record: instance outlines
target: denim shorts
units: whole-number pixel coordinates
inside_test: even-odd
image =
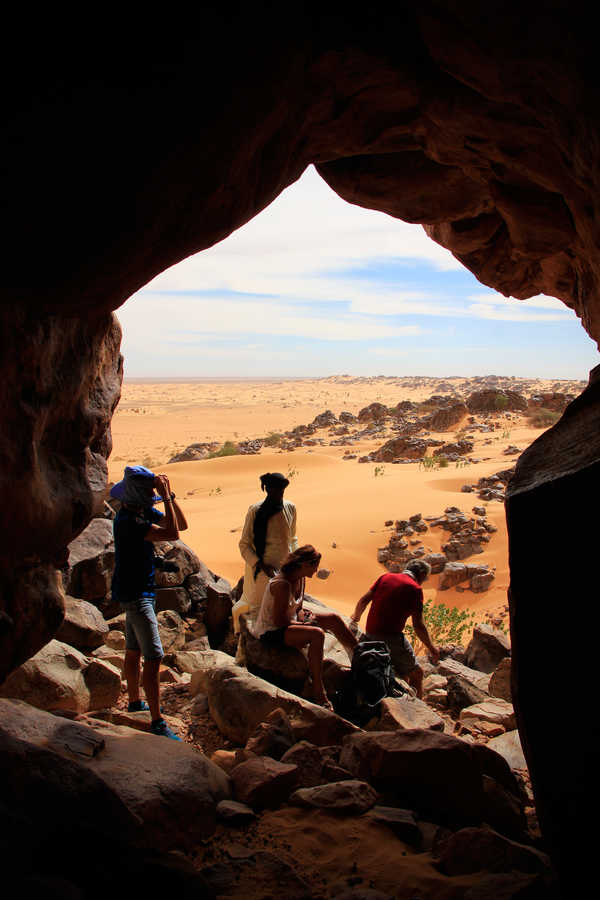
[[[154,599],[143,597],[134,602],[122,603],[121,607],[126,614],[125,631],[126,649],[141,652],[145,659],[161,659],[164,654],[159,633]]]
[[[412,646],[403,633],[397,634],[370,634],[366,635],[368,640],[372,640],[383,641],[388,647],[394,669],[395,675],[400,678],[405,678],[417,665],[416,657]]]

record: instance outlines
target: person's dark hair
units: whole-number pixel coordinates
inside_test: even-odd
[[[431,565],[423,559],[413,559],[406,565],[405,570],[415,577],[415,579],[421,583],[428,577],[431,571]]]
[[[266,473],[260,476],[261,489],[268,492],[273,489],[279,489],[287,487],[289,484],[289,480],[281,473],[276,472],[274,473]]]
[[[296,569],[300,568],[303,564],[313,562],[319,563],[322,555],[317,551],[313,545],[308,544],[300,547],[288,555],[284,560],[280,567],[281,573],[287,577],[292,574]]]

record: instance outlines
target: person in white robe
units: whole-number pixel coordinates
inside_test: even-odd
[[[243,613],[253,617],[257,615],[269,579],[273,577],[284,559],[299,546],[296,534],[296,507],[291,501],[283,499],[284,492],[290,481],[279,473],[267,473],[260,478],[262,490],[267,492],[266,499],[251,505],[248,510],[239,544],[240,552],[245,562],[244,584],[242,596],[233,607],[233,620],[235,633],[240,633],[239,618]]]

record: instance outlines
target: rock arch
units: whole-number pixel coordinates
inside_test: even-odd
[[[110,444],[110,420],[120,389],[119,333],[110,314],[144,283],[173,263],[220,240],[263,208],[311,163],[343,198],[424,225],[431,237],[450,249],[484,283],[521,299],[542,292],[559,297],[578,314],[590,336],[600,340],[598,171],[600,132],[596,82],[590,71],[595,48],[591,31],[566,2],[534,5],[427,0],[415,4],[374,4],[356,14],[315,13],[309,4],[297,6],[293,24],[279,20],[268,5],[222,13],[208,4],[199,21],[99,25],[75,41],[55,23],[46,30],[42,24],[2,60],[5,101],[4,248],[2,322],[2,433],[0,437],[2,556],[0,563],[0,678],[34,652],[54,633],[61,616],[61,596],[53,573],[70,539],[84,527],[101,492]],[[565,873],[574,868],[576,819],[598,794],[597,729],[577,742],[548,746],[546,717],[559,705],[584,713],[571,684],[556,671],[549,686],[542,649],[552,655],[566,598],[591,596],[595,588],[584,565],[578,573],[548,565],[551,520],[573,520],[598,477],[598,384],[594,381],[555,429],[524,456],[507,510],[511,538],[512,610],[519,716],[546,835]],[[593,558],[592,532],[578,533],[579,556]],[[582,755],[589,773],[556,783],[557,771],[580,771]],[[533,605],[535,597],[552,607],[546,619]],[[536,552],[538,579],[531,575],[531,550]],[[540,518],[534,540],[525,526]]]

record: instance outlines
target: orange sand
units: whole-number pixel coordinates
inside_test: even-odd
[[[246,439],[308,423],[326,409],[354,412],[376,400],[391,406],[403,399],[422,400],[435,393],[436,379],[412,390],[394,379],[340,379],[269,382],[126,383],[113,424],[114,450],[108,466],[111,480],[119,480],[125,464],[142,462],[168,474],[188,519],[189,529],[181,536],[210,568],[234,584],[244,571],[237,544],[247,507],[261,498],[258,476],[265,471],[281,471],[292,480],[285,496],[297,505],[299,541],[313,543],[323,553],[322,566],[333,572],[327,580],[313,579],[308,591],[345,614],[384,569],[376,560],[377,547],[386,546],[391,529],[384,526],[385,520],[405,518],[419,511],[424,516],[442,513],[451,504],[469,513],[473,505],[486,505],[488,518],[499,528],[483,552],[468,561],[496,565],[496,578],[491,589],[484,593],[437,591],[438,576],[432,576],[425,586],[425,596],[475,611],[480,621],[487,611],[498,612],[505,607],[508,582],[507,537],[502,503],[482,503],[475,493],[460,493],[461,485],[515,464],[516,457],[502,454],[509,443],[524,449],[541,431],[529,427],[525,420],[502,419],[502,429],[490,434],[474,434],[474,456],[486,460],[458,470],[452,462],[447,469],[419,470],[417,464],[384,466],[384,473],[375,477],[375,465],[342,460],[346,446],[302,448],[292,452],[265,449],[257,456],[238,456],[166,465],[167,458],[194,441]],[[438,528],[422,535],[424,547],[436,552],[449,535]],[[350,446],[349,451],[361,455],[383,444],[383,437]],[[551,389],[551,383],[539,381],[538,390]],[[315,435],[329,441],[327,428]],[[454,440],[454,432],[436,437]]]

